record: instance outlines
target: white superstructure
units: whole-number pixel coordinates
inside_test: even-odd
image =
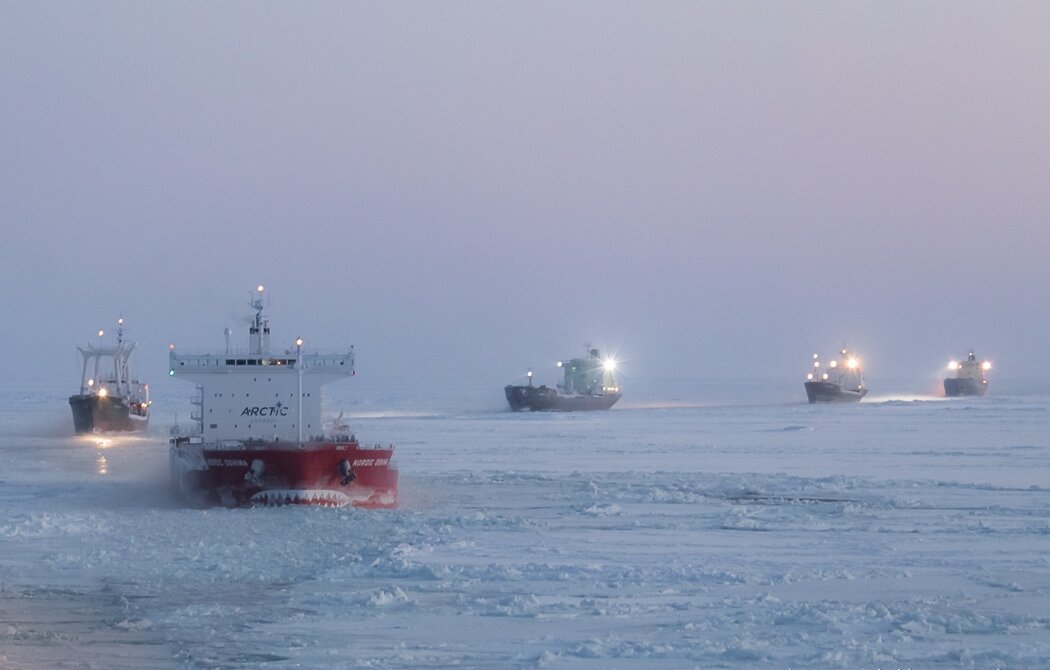
[[[263,287],[259,285],[250,305],[257,311],[250,327],[248,351],[235,352],[227,347],[225,353],[180,353],[172,346],[169,355],[169,375],[193,382],[199,387],[193,419],[199,423],[201,436],[208,443],[226,440],[281,441],[301,441],[322,435],[320,388],[326,384],[354,375],[354,354],[352,345],[347,351],[332,354],[302,353],[302,339],[296,341],[294,348],[275,354],[270,351],[268,321],[264,314]]]
[[[990,370],[992,366],[991,362],[987,361],[977,361],[975,354],[971,350],[965,360],[959,361],[951,360],[948,365],[948,370],[954,373],[956,379],[970,380],[976,383],[987,383],[986,372]]]
[[[813,353],[813,371],[808,373],[806,377],[808,381],[821,381],[839,385],[845,390],[858,391],[864,388],[864,379],[860,359],[852,354],[844,347],[840,352],[840,358],[831,360],[823,371],[821,371],[822,364],[817,353]]]
[[[125,342],[123,330],[124,320],[121,316],[117,321],[117,339],[114,347],[95,346],[89,343],[86,347],[77,347],[83,359],[80,394],[84,396],[93,394],[103,397],[121,398],[144,414],[150,403],[148,384],[133,378],[130,372],[129,359],[135,347],[135,342]],[[100,339],[105,331],[101,330],[97,333]]]

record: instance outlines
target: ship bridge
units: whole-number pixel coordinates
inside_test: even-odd
[[[198,389],[197,408],[193,418],[199,423],[202,436],[207,440],[243,439],[264,441],[298,439],[300,429],[298,413],[300,393],[302,402],[302,434],[308,438],[322,434],[320,389],[326,384],[354,375],[354,354],[352,349],[337,353],[291,353],[286,355],[230,353],[183,353],[172,350],[169,354],[169,375],[195,383]]]
[[[193,419],[199,423],[201,435],[208,441],[227,440],[250,440],[261,441],[310,439],[322,435],[320,390],[324,385],[355,374],[353,347],[333,352],[303,351],[301,337],[295,341],[295,349],[271,354],[268,322],[263,314],[262,285],[250,305],[257,311],[249,330],[249,347],[247,351],[232,350],[229,346],[230,330],[226,331],[227,345],[223,353],[177,352],[173,343],[169,349],[169,376],[196,383],[198,394]]]

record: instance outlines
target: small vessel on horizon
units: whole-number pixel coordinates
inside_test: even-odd
[[[506,385],[505,396],[512,410],[517,411],[575,411],[608,410],[622,397],[622,389],[613,374],[617,364],[614,358],[602,358],[598,349],[589,348],[586,357],[557,362],[557,367],[563,371],[563,381],[552,388],[545,385],[533,386],[533,370],[527,372],[528,381],[527,385]]]
[[[859,358],[851,354],[848,349],[844,348],[839,351],[840,358],[831,360],[825,369],[817,353],[813,353],[813,369],[807,374],[804,385],[809,403],[826,402],[859,402],[868,392],[864,385],[863,372]]]
[[[122,317],[117,320],[116,344],[112,347],[96,346],[89,343],[86,347],[77,347],[83,358],[82,375],[79,393],[70,396],[69,401],[72,410],[75,433],[80,434],[116,431],[142,431],[147,429],[150,411],[149,385],[132,378],[129,367],[129,359],[135,347],[135,342],[125,342],[123,329],[124,321]],[[98,338],[105,336],[105,330],[98,330]]]
[[[187,503],[207,505],[314,505],[340,507],[391,508],[398,504],[398,472],[392,464],[393,447],[363,446],[340,419],[325,433],[321,413],[321,387],[354,374],[354,347],[334,353],[304,353],[302,337],[295,340],[294,348],[271,354],[269,320],[264,316],[263,289],[260,284],[250,304],[256,312],[249,330],[249,351],[231,351],[228,338],[225,353],[180,353],[170,346],[168,375],[187,379],[198,387],[193,418],[198,425],[191,436],[175,431],[169,443],[171,481],[175,493]]]
[[[954,376],[943,379],[945,397],[953,397],[983,395],[987,392],[988,382],[986,375],[987,371],[991,369],[991,363],[987,361],[978,362],[974,353],[970,350],[965,361],[951,360],[948,365],[948,370],[954,373]]]

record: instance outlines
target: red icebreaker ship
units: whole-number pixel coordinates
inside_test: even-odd
[[[353,347],[344,352],[327,354],[303,352],[303,341],[297,338],[294,349],[276,355],[269,351],[269,323],[264,316],[263,287],[259,285],[250,305],[257,311],[250,327],[248,353],[229,350],[228,333],[225,354],[180,353],[171,345],[169,375],[196,383],[198,393],[192,418],[199,424],[195,435],[172,435],[169,452],[172,484],[177,496],[194,505],[309,505],[390,508],[397,505],[398,473],[391,463],[393,448],[363,446],[338,419],[327,435],[321,426],[321,386],[355,374]]]

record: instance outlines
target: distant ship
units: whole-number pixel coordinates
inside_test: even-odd
[[[821,363],[818,354],[813,354],[813,370],[806,375],[805,389],[810,403],[823,402],[859,402],[868,392],[864,385],[863,375],[860,360],[844,348],[840,352],[840,358],[831,360],[826,367]]]
[[[988,384],[986,372],[992,368],[989,361],[977,362],[974,352],[969,352],[966,360],[959,362],[953,360],[948,363],[948,370],[954,372],[954,377],[945,378],[943,382],[945,394],[948,397],[983,395],[987,392]]]
[[[124,341],[123,318],[119,318],[115,346],[107,347],[88,344],[86,348],[78,347],[83,359],[82,375],[79,393],[71,396],[69,400],[73,415],[75,432],[79,434],[116,431],[141,431],[147,429],[151,404],[148,385],[132,378],[129,368],[129,358],[136,345]],[[105,333],[101,329],[97,334],[101,338]]]
[[[391,461],[394,447],[363,446],[340,419],[326,432],[321,423],[321,386],[355,375],[353,348],[326,354],[303,351],[300,337],[291,349],[271,353],[269,321],[264,317],[263,286],[259,286],[250,304],[257,311],[249,329],[249,351],[232,351],[227,340],[225,353],[183,353],[170,346],[168,375],[195,383],[198,391],[193,418],[198,424],[195,434],[183,435],[175,429],[169,447],[171,478],[175,493],[187,503],[202,505],[219,504],[229,507],[263,505],[312,505],[342,507],[390,508],[397,505],[398,473]]]
[[[567,362],[558,361],[557,366],[563,370],[563,382],[552,388],[542,385],[537,387],[532,384],[533,371],[528,370],[528,385],[509,385],[505,387],[506,398],[513,411],[574,411],[609,410],[622,396],[622,389],[613,374],[617,365],[614,358],[602,359],[598,349],[589,349],[587,357],[571,359]]]

